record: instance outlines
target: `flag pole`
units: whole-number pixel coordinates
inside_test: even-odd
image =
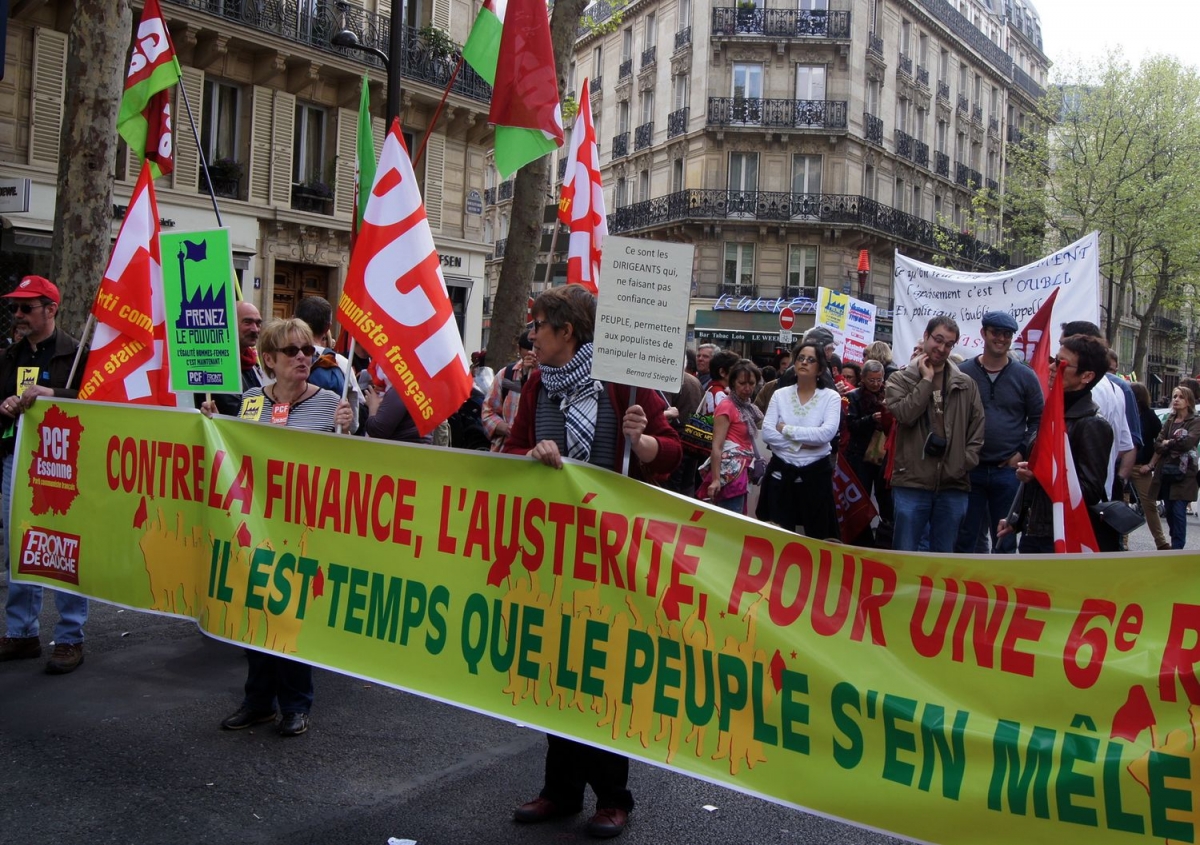
[[[543,286],[550,284],[554,261],[554,256],[558,232],[561,224],[556,214],[553,220],[553,226],[546,269],[543,280]]]
[[[203,147],[200,140],[197,126],[187,93],[186,88],[181,79],[178,85],[179,91],[189,118],[198,153],[205,184],[212,204],[218,227],[223,227],[223,223],[212,183],[208,165]],[[242,290],[236,274],[231,274],[237,300],[241,302],[244,298]]]
[[[94,313],[90,313],[79,342],[74,359],[66,384],[69,387],[73,382],[80,363],[83,351],[87,346],[91,334],[95,327],[96,319]]]
[[[435,111],[424,136],[421,144],[412,163],[414,170],[421,158],[430,137],[444,107],[452,87],[462,67],[464,60],[461,53],[458,62],[443,93],[442,97]]]
[[[350,343],[348,349],[346,369],[343,373],[343,387],[340,401],[347,401],[350,379],[353,373],[353,358],[356,347],[356,341],[352,333],[350,336]],[[338,425],[335,433],[342,434],[342,427]]]
[[[626,435],[624,445],[622,463],[622,469],[621,474],[627,476],[629,471],[632,439]],[[629,406],[635,405],[637,401],[637,386],[630,386],[630,397]]]

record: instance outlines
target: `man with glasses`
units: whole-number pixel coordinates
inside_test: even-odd
[[[992,553],[1016,553],[1015,535],[997,538],[996,526],[1008,513],[1019,488],[1016,472],[1018,463],[1027,459],[1041,418],[1044,402],[1039,381],[1032,369],[1016,361],[1009,353],[1018,324],[1009,312],[994,310],[984,314],[982,320],[983,353],[961,364],[961,372],[972,378],[979,388],[986,424],[979,464],[969,473],[970,489],[967,512],[960,529],[955,551],[962,553],[987,552],[989,535]]]
[[[236,305],[236,312],[238,323],[242,393],[254,387],[262,387],[266,376],[259,365],[256,346],[263,322],[259,310],[251,302],[239,301]],[[216,404],[218,413],[227,416],[237,416],[241,403],[241,394],[213,394],[212,398]],[[206,394],[196,393],[196,407],[200,407]]]
[[[977,384],[949,359],[960,335],[958,326],[951,317],[939,314],[928,322],[919,351],[905,368],[896,372],[886,383],[886,404],[897,424],[892,482],[895,519],[893,548],[903,551],[916,551],[927,528],[930,552],[953,552],[959,528],[965,514],[970,486],[969,473],[978,463],[984,437],[984,413]]]
[[[26,276],[13,291],[4,296],[12,310],[16,340],[0,359],[0,404],[0,450],[3,454],[2,504],[5,519],[9,518],[16,423],[20,415],[38,396],[75,397],[78,391],[78,380],[68,389],[67,382],[79,345],[77,340],[56,328],[55,319],[61,299],[57,286],[41,276]],[[42,605],[43,587],[18,583],[9,580],[6,606],[7,635],[0,639],[0,661],[38,658],[42,652],[39,631],[39,617]],[[74,671],[83,661],[83,628],[89,611],[86,598],[52,590],[60,618],[54,633],[54,650],[45,667],[47,674],[64,674]],[[8,535],[10,544],[15,538],[10,529]]]

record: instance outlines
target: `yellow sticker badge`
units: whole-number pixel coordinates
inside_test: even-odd
[[[18,394],[22,393],[26,388],[36,384],[38,379],[39,371],[39,367],[19,367],[17,373],[17,390]]]
[[[244,397],[239,411],[239,418],[246,420],[256,421],[260,420],[264,405],[264,398],[262,395],[254,396]]]

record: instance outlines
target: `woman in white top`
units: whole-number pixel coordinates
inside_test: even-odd
[[[762,436],[773,452],[762,487],[766,519],[792,532],[802,523],[805,536],[821,539],[840,539],[833,494],[831,444],[838,434],[841,415],[841,397],[829,382],[827,363],[823,347],[807,343],[797,348],[793,359],[796,385],[775,391],[763,419]]]

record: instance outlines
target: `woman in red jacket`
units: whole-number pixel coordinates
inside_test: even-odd
[[[666,478],[681,460],[679,437],[662,414],[668,405],[656,391],[644,391],[638,404],[630,404],[630,388],[593,380],[591,371],[596,298],[579,285],[568,285],[541,293],[532,307],[533,321],[530,335],[540,368],[526,382],[504,452],[527,455],[554,469],[562,469],[564,457],[621,472],[626,438],[630,445],[629,477],[645,480]],[[624,828],[635,803],[628,788],[628,759],[622,755],[549,734],[544,785],[539,796],[515,809],[514,820],[530,824],[580,812],[586,786],[590,784],[597,795],[597,809],[587,825],[588,834],[599,837],[617,836]]]

